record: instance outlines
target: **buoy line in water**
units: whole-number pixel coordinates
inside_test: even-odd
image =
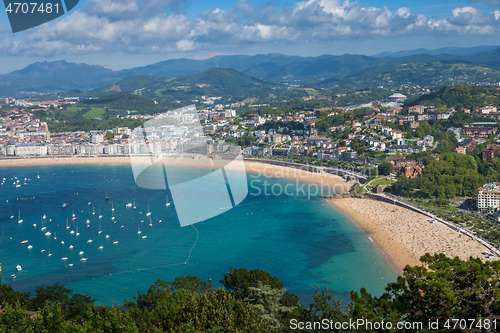
[[[160,268],[175,266],[183,265],[187,264],[191,256],[193,250],[197,244],[199,237],[199,231],[193,226],[195,225],[191,225],[196,231],[197,232],[197,236],[195,241],[193,245],[189,251],[188,257],[184,263],[178,263],[162,265],[152,267],[135,269],[136,270],[122,271],[124,272],[110,273],[109,275],[103,276],[106,277],[112,276],[114,275],[123,274],[128,273],[126,274],[132,273],[136,273],[142,271]]]

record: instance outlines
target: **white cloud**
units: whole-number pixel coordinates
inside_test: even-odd
[[[211,8],[192,18],[178,10],[181,6],[180,0],[153,0],[145,2],[137,0],[88,0],[85,5],[72,11],[69,15],[35,29],[14,35],[4,32],[0,44],[0,51],[6,54],[51,55],[69,53],[89,53],[97,51],[155,52],[185,52],[204,49],[209,50],[252,43],[263,43],[286,42],[301,43],[331,41],[342,38],[364,38],[438,34],[461,35],[493,35],[499,32],[500,22],[500,11],[482,12],[471,6],[455,8],[448,17],[441,19],[429,18],[422,14],[412,12],[410,8],[404,7],[392,12],[386,7],[363,7],[357,1],[341,0],[310,0],[299,2],[289,7],[277,9],[271,4],[254,8],[245,0],[239,0],[232,9]]]

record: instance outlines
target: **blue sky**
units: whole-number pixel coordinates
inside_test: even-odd
[[[68,14],[44,25],[22,32],[13,34],[9,27],[6,13],[0,14],[0,73],[16,70],[36,61],[63,60],[101,65],[115,70],[145,65],[173,58],[188,58],[199,59],[221,54],[258,54],[277,52],[291,55],[312,56],[324,54],[336,54],[353,53],[371,55],[386,51],[395,51],[422,48],[432,49],[455,46],[468,47],[482,45],[500,45],[500,0],[476,0],[454,1],[430,0],[416,1],[404,0],[394,1],[372,0],[365,1],[345,0],[306,0],[302,1],[280,0],[219,0],[210,2],[199,0],[84,0]]]

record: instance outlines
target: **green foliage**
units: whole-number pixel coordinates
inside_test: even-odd
[[[491,104],[496,105],[500,105],[500,101],[499,97],[495,95],[496,91],[492,88],[487,88],[468,85],[457,85],[452,87],[445,86],[439,91],[424,95],[408,104],[408,106],[416,105],[443,106],[449,108],[459,106],[471,109],[474,107],[482,107]],[[455,116],[456,120],[460,118],[467,118],[471,116]]]
[[[427,323],[431,320],[438,320],[442,331],[447,320],[458,319],[493,320],[500,315],[500,261],[484,262],[480,259],[471,258],[466,261],[448,258],[443,254],[437,254],[433,256],[426,254],[420,259],[428,268],[420,266],[413,267],[407,266],[404,270],[404,275],[386,287],[386,293],[379,297],[373,297],[362,289],[360,294],[351,291],[351,297],[354,303],[353,318],[364,318],[375,321],[390,321],[395,325],[397,321],[404,320],[411,323]],[[426,328],[420,332],[429,332]]]
[[[222,327],[225,332],[246,332],[250,333],[271,332],[277,332],[273,327],[269,326],[268,322],[264,319],[250,306],[246,303],[236,298],[235,294],[226,291],[222,289],[210,290],[204,293],[188,302],[183,306],[179,321],[179,325],[175,332],[180,332],[186,329],[188,325],[193,329],[201,332],[205,332]]]
[[[237,269],[235,268],[231,268],[229,273],[223,275],[223,279],[219,281],[229,292],[234,292],[237,299],[242,300],[250,296],[250,292],[249,287],[257,287],[259,281],[263,284],[272,287],[270,288],[282,290],[284,284],[278,279],[274,277],[268,272],[258,269],[250,270],[242,268]]]
[[[118,127],[127,127],[133,129],[142,125],[145,121],[138,119],[127,119],[113,118],[115,119],[98,120],[92,119],[70,120],[58,123],[52,122],[49,125],[49,132],[66,132],[83,131],[88,132],[98,130],[102,131],[108,129]]]
[[[263,285],[261,281],[257,281],[257,287],[248,287],[249,296],[243,300],[249,303],[262,317],[264,319],[269,322],[271,326],[276,327],[282,326],[280,319],[284,317],[284,314],[292,312],[295,308],[285,306],[280,303],[280,299],[285,291],[287,289],[274,289],[267,285]]]
[[[393,171],[393,167],[392,163],[387,162],[383,162],[378,165],[378,173],[381,175],[388,175]]]
[[[31,305],[30,293],[26,293],[15,291],[10,285],[6,284],[0,284],[0,304],[6,303],[13,304],[18,303],[24,306],[30,307]]]

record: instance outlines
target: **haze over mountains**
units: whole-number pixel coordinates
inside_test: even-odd
[[[447,82],[440,82],[439,77],[445,75],[469,78],[473,80],[500,80],[500,46],[481,46],[470,48],[445,48],[431,51],[422,49],[403,51],[393,53],[387,52],[375,56],[353,55],[323,55],[315,57],[290,56],[281,54],[216,56],[205,60],[173,59],[142,67],[114,71],[97,65],[77,64],[64,61],[38,62],[30,65],[23,69],[6,74],[0,75],[0,96],[4,97],[21,95],[29,92],[46,93],[96,89],[100,92],[108,90],[118,81],[130,77],[130,79],[121,83],[124,87],[130,86],[139,89],[145,79],[150,86],[161,84],[164,78],[174,78],[180,84],[184,82],[209,84],[224,89],[221,83],[227,79],[224,75],[229,75],[231,82],[243,82],[241,89],[248,88],[247,83],[253,82],[257,85],[280,85],[283,81],[313,84],[324,86],[360,84],[365,85],[414,83],[419,84],[451,84]],[[225,71],[223,75],[211,77],[207,74],[193,78],[181,78],[185,76],[198,75],[216,67],[233,69],[237,73]],[[114,91],[130,90],[121,86]],[[155,76],[149,78],[143,76]]]

